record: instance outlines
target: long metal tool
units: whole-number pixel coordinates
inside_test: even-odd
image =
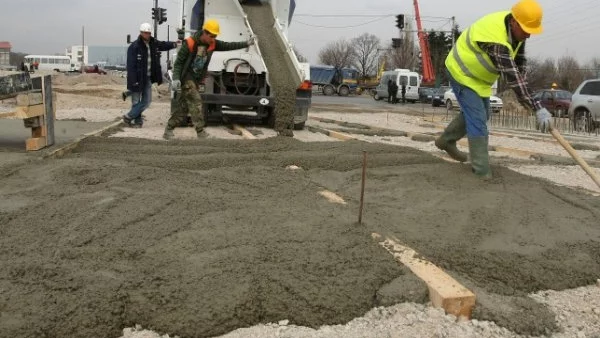
[[[596,173],[587,163],[575,150],[569,143],[568,141],[564,139],[557,129],[551,128],[550,132],[552,135],[571,156],[583,169],[592,179],[600,188],[600,179]]]

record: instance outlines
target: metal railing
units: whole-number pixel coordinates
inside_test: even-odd
[[[504,109],[492,113],[487,125],[491,128],[502,128],[528,131],[537,130],[535,115],[528,114],[522,110],[517,110]],[[579,135],[596,136],[600,136],[600,128],[595,127],[593,121],[582,122],[573,120],[567,117],[553,117],[553,126],[563,134]],[[449,121],[456,116],[459,112],[458,110],[447,110],[445,119]]]

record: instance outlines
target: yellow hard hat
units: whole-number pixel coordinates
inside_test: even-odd
[[[210,19],[206,20],[202,28],[204,30],[214,35],[219,35],[220,33],[220,27],[218,21],[214,19]]]
[[[543,12],[541,7],[536,0],[521,0],[513,6],[511,11],[514,19],[518,22],[521,27],[526,33],[533,34],[538,34],[542,33],[543,29],[542,24],[542,20]]]

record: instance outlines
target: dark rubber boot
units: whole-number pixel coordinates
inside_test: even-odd
[[[439,138],[435,140],[435,146],[441,150],[446,151],[450,157],[457,161],[462,162],[466,162],[468,158],[467,154],[459,150],[455,143],[466,135],[466,126],[463,114],[461,113],[454,119],[450,123],[446,128],[443,133]]]
[[[488,137],[474,137],[469,139],[469,147],[472,169],[473,173],[482,178],[486,179],[490,179],[492,175],[489,164],[488,141]]]
[[[164,139],[166,140],[170,140],[174,138],[174,134],[173,129],[167,126],[165,129],[163,136]]]

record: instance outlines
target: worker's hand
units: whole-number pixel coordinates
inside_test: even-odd
[[[545,108],[541,108],[536,112],[537,122],[537,128],[543,133],[549,132],[552,127],[552,116],[549,111]]]
[[[256,42],[256,37],[254,36],[252,36],[248,39],[247,44],[249,46],[251,46],[255,44]]]
[[[171,89],[174,91],[176,91],[180,89],[181,87],[181,81],[179,80],[173,80],[171,83]]]

